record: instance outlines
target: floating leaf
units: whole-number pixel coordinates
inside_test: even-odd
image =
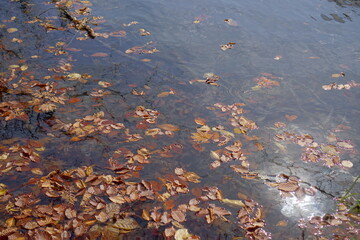
[[[202,125],[206,125],[206,120],[202,118],[198,118],[200,117],[194,119],[194,120],[196,124]]]
[[[164,130],[169,131],[178,131],[181,129],[177,126],[172,124],[161,124],[156,126]]]
[[[288,224],[286,221],[282,220],[278,222],[277,222],[276,226],[282,227],[286,227]]]
[[[186,240],[191,239],[192,235],[189,233],[187,229],[181,228],[183,229],[178,229],[175,233],[175,240]]]
[[[171,216],[174,220],[178,222],[182,222],[185,221],[185,216],[184,212],[183,212],[179,210],[171,210]]]
[[[298,118],[298,116],[294,115],[290,115],[286,114],[285,117],[286,118],[290,121],[292,121]]]
[[[224,19],[224,23],[225,21],[228,25],[233,26],[238,26],[238,24],[235,20],[231,19]]]
[[[124,203],[125,201],[123,197],[119,195],[115,196],[109,197],[110,200],[115,203],[120,204]]]
[[[97,57],[105,57],[109,56],[109,54],[102,52],[98,52],[93,54],[90,56]]]
[[[78,80],[82,78],[81,74],[77,73],[71,73],[67,75],[68,79],[71,80]]]
[[[233,206],[239,207],[243,207],[246,205],[240,200],[233,200],[225,198],[221,200],[223,203]]]
[[[140,227],[136,220],[130,217],[126,217],[128,218],[121,219],[117,219],[115,223],[111,225],[113,226],[111,227],[117,228],[121,230],[123,230],[123,232],[129,232],[136,229]]]
[[[282,191],[288,192],[292,192],[297,190],[299,187],[299,186],[297,182],[286,182],[284,183],[279,183],[278,185],[278,189]]]
[[[341,162],[341,165],[347,168],[349,168],[353,167],[353,163],[351,161],[345,160]]]
[[[98,84],[103,87],[106,88],[112,86],[112,84],[108,82],[104,81],[99,81]]]
[[[339,73],[336,73],[331,75],[331,77],[335,78],[344,77],[345,75],[345,73],[343,72]]]
[[[7,31],[9,33],[13,33],[18,31],[18,29],[16,28],[8,28]]]
[[[234,48],[234,47],[236,43],[232,42],[229,42],[229,43],[222,45],[220,45],[221,50],[226,51],[226,50]]]
[[[76,103],[81,101],[81,98],[73,97],[75,98],[71,98],[67,101],[70,103]]]
[[[343,141],[341,142],[337,142],[337,145],[342,148],[349,149],[349,150],[354,148],[354,146],[349,143]]]

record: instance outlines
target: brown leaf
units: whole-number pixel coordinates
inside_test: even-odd
[[[169,131],[178,131],[181,129],[177,126],[172,124],[161,124],[156,126],[164,130]]]
[[[171,210],[171,217],[176,221],[181,222],[185,221],[185,215],[182,211],[176,210]]]
[[[150,221],[151,220],[149,212],[145,209],[143,209],[142,212],[142,218],[145,220]]]
[[[194,119],[194,120],[196,124],[202,125],[206,125],[206,120],[202,118],[198,118],[200,117]]]
[[[298,118],[298,116],[294,115],[290,115],[286,114],[285,117],[290,121],[292,121]]]
[[[299,187],[298,183],[294,182],[287,182],[283,183],[279,183],[278,188],[279,190],[287,192],[291,192],[296,191]]]
[[[121,204],[125,202],[125,200],[122,196],[118,195],[116,196],[109,197],[110,200],[115,203],[120,204]]]

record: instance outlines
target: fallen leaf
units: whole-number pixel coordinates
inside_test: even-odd
[[[276,226],[282,227],[286,227],[288,224],[286,221],[282,220],[278,222],[277,222]]]
[[[299,187],[298,183],[294,182],[287,182],[283,183],[279,183],[278,188],[279,190],[287,192],[291,192],[296,191]]]
[[[235,20],[231,19],[224,19],[224,23],[225,21],[228,25],[233,26],[238,26],[238,24]]]
[[[333,74],[330,76],[334,78],[344,77],[345,75],[345,73],[343,72],[339,73]]]
[[[285,117],[286,118],[290,121],[292,121],[298,118],[298,116],[294,115],[290,115],[286,114]]]
[[[171,210],[171,215],[174,220],[178,222],[181,222],[185,221],[185,215],[182,211],[178,210]]]
[[[347,167],[345,168],[349,168],[353,167],[353,163],[351,161],[345,160],[341,162],[342,166]]]
[[[232,42],[229,42],[229,43],[221,45],[220,46],[221,50],[226,51],[226,50],[234,48],[234,47],[236,43]]]
[[[108,82],[104,81],[99,81],[98,84],[103,87],[106,88],[112,86],[112,84]]]
[[[202,118],[198,118],[200,117],[194,119],[194,120],[196,124],[202,125],[206,125],[206,120]]]
[[[178,131],[181,129],[177,126],[172,124],[161,124],[156,126],[164,130],[169,131]]]
[[[67,101],[70,103],[76,103],[81,101],[81,98],[73,97],[75,98],[71,98]]]
[[[348,149],[352,149],[355,147],[349,143],[343,141],[341,142],[337,142],[337,145],[342,148]]]
[[[90,56],[97,57],[105,57],[109,56],[109,54],[102,52],[98,52],[93,54]]]
[[[221,200],[223,203],[234,206],[239,207],[245,207],[245,204],[240,200],[233,200],[225,198]]]
[[[18,29],[16,28],[8,28],[7,31],[9,33],[13,33],[18,31]]]

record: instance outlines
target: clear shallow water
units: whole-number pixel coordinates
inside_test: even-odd
[[[101,110],[119,122],[129,121],[124,113],[140,105],[161,111],[159,121],[180,126],[181,130],[172,140],[147,138],[142,142],[122,145],[136,147],[165,144],[169,141],[184,144],[184,152],[172,159],[158,159],[153,165],[146,168],[143,177],[155,178],[170,171],[175,167],[180,166],[197,173],[203,177],[202,184],[218,186],[227,198],[236,199],[238,191],[265,206],[267,229],[276,237],[284,231],[275,225],[280,220],[288,221],[295,237],[301,233],[296,224],[297,220],[317,214],[323,214],[334,209],[333,197],[339,195],[359,172],[358,158],[356,154],[347,154],[343,160],[352,160],[355,166],[348,171],[337,168],[330,169],[318,163],[314,164],[305,163],[300,160],[301,149],[297,147],[288,147],[286,152],[281,152],[272,141],[277,131],[273,129],[273,124],[279,121],[287,123],[290,130],[300,134],[311,134],[318,142],[324,142],[326,137],[339,124],[350,126],[351,130],[338,133],[338,137],[351,140],[355,145],[359,145],[360,126],[358,125],[360,89],[323,91],[322,85],[338,82],[344,83],[351,80],[360,81],[360,52],[359,7],[342,5],[327,1],[173,1],[93,1],[92,15],[104,16],[105,20],[96,31],[102,32],[127,31],[126,37],[81,41],[74,40],[74,32],[55,32],[49,37],[40,32],[39,37],[24,54],[31,54],[61,38],[69,48],[77,48],[83,51],[71,53],[75,62],[73,72],[90,73],[94,78],[85,84],[69,82],[75,89],[72,94],[82,99],[82,107],[72,109],[65,107],[56,112],[55,116],[69,121]],[[217,115],[205,108],[218,102],[229,104],[240,102],[246,103],[247,117],[255,121],[260,128],[249,134],[261,136],[260,142],[266,150],[259,151],[250,143],[244,142],[245,147],[251,153],[248,157],[251,168],[268,175],[286,174],[297,176],[303,181],[324,190],[312,198],[296,201],[280,199],[279,192],[259,182],[243,179],[226,166],[209,171],[209,151],[217,149],[215,145],[206,147],[206,151],[198,152],[192,148],[189,136],[197,127],[193,120],[197,117],[205,118],[211,126],[226,123],[227,117]],[[49,169],[54,158],[63,161],[64,168],[92,164],[104,168],[111,152],[119,146],[113,142],[121,142],[117,136],[86,140],[58,147],[48,143]],[[152,40],[160,52],[149,55],[133,55],[129,58],[121,54],[131,47],[144,44]],[[279,78],[280,85],[268,89],[252,90],[256,83],[254,79],[262,73],[270,73]],[[95,99],[89,96],[89,92],[98,87],[97,80],[107,81],[113,84],[111,88],[112,94],[101,99]],[[189,84],[189,80],[200,79],[206,72],[213,72],[220,76],[219,87],[198,83]],[[41,138],[44,133],[35,128],[30,134],[25,131],[16,132],[20,127],[14,125],[6,132],[15,131],[14,136],[34,135]],[[131,93],[135,84],[141,90],[145,84],[151,88],[145,96],[135,96]],[[158,94],[171,88],[177,93],[160,99]],[[220,50],[220,45],[235,42],[235,47],[226,51]],[[37,63],[42,66],[59,61],[50,55],[48,61]],[[90,57],[97,52],[104,52],[110,55],[104,58]],[[139,36],[139,27],[151,32],[150,36]],[[295,121],[286,121],[285,114],[299,116]],[[229,26],[223,19],[234,19],[238,26]],[[331,74],[345,72],[345,78],[331,78]],[[126,27],[122,25],[138,20],[139,24]],[[148,64],[137,60],[143,58],[152,59]],[[231,236],[234,229],[221,229]],[[4,132],[3,140],[11,137]],[[192,22],[198,18],[202,21],[197,24]],[[274,56],[282,56],[281,60],[275,60]]]

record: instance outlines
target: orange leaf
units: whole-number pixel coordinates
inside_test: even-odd
[[[105,57],[109,56],[109,54],[102,52],[98,52],[93,54],[90,56],[97,57]]]
[[[171,94],[170,93],[170,92],[162,92],[158,94],[157,97],[165,97]]]
[[[166,210],[170,210],[170,209],[174,208],[175,204],[173,199],[169,199],[171,200],[168,200],[164,202],[164,206]]]
[[[81,101],[81,99],[76,97],[75,98],[71,98],[67,101],[70,103],[76,103]]]
[[[290,121],[292,121],[298,118],[298,116],[294,115],[290,115],[286,114],[285,117]]]
[[[77,137],[73,137],[69,140],[72,141],[76,142],[81,140],[81,138]]]
[[[202,118],[198,118],[200,117],[194,119],[194,120],[196,124],[202,125],[206,125],[206,120]]]

